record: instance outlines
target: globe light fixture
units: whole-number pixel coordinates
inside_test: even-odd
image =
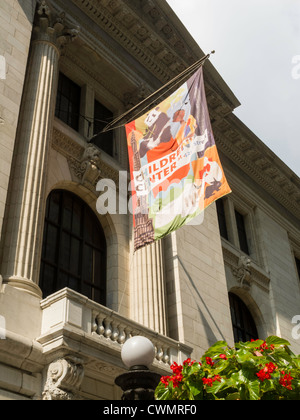
[[[151,366],[155,357],[155,349],[151,341],[145,337],[141,336],[136,336],[126,341],[122,348],[121,355],[122,360],[126,367],[130,369],[135,370],[140,367],[147,369]]]
[[[122,348],[121,357],[124,364],[130,371],[115,378],[115,384],[121,388],[123,392],[122,400],[154,400],[154,393],[161,377],[158,373],[152,372],[149,369],[153,362],[155,357],[155,348],[150,340],[141,336],[136,336],[126,341]]]

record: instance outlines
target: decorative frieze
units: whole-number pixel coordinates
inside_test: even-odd
[[[93,0],[73,0],[84,12],[113,38],[134,56],[160,80],[165,83],[172,77],[182,71],[186,66],[182,58],[182,50],[180,50],[181,55],[174,56],[172,70],[168,67],[169,63],[164,61],[163,59],[158,61],[154,53],[155,50],[160,53],[164,47],[167,49],[167,54],[173,54],[169,47],[170,41],[171,29],[168,22],[160,15],[159,19],[156,23],[156,27],[160,26],[159,30],[165,39],[158,37],[153,38],[153,28],[144,24],[141,20],[136,12],[124,2],[119,0],[112,2]],[[192,64],[196,59],[189,54],[188,63]],[[180,37],[176,36],[176,40],[171,43],[175,44],[180,41]],[[163,47],[158,49],[154,46],[157,46],[157,41]]]

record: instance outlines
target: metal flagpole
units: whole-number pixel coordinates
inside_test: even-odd
[[[155,97],[156,100],[165,94],[165,89],[169,88],[169,90],[181,82],[183,79],[191,74],[203,65],[207,59],[209,59],[211,55],[215,53],[213,50],[210,54],[208,54],[196,62],[174,78],[168,82],[156,91],[143,100],[132,108],[121,115],[111,122],[99,133],[93,136],[89,141],[90,143],[96,137],[103,133],[113,130],[121,126],[115,127],[115,125],[121,121],[134,111],[146,103],[148,108],[154,101],[148,103],[149,100]],[[157,98],[156,97],[160,92],[163,92],[161,96]],[[144,112],[145,108],[139,112],[139,113]],[[136,119],[137,114],[136,116],[132,118]],[[123,126],[124,124],[120,125]]]

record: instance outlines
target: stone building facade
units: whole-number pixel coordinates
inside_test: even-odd
[[[220,339],[232,344],[237,339],[277,335],[290,340],[293,352],[300,353],[299,329],[297,325],[300,313],[300,179],[250,131],[232,112],[241,104],[208,60],[204,69],[207,98],[216,142],[232,194],[209,208],[201,226],[185,226],[162,241],[133,253],[132,218],[126,207],[130,194],[125,173],[128,169],[127,145],[123,126],[88,142],[109,121],[129,109],[205,55],[164,0],[3,0],[0,5],[0,55],[5,67],[0,84],[0,399],[120,399],[120,391],[114,384],[115,377],[126,370],[120,356],[122,346],[130,336],[143,335],[151,339],[157,349],[153,369],[164,375],[173,361],[181,362],[188,357],[199,358],[208,347]],[[116,214],[105,214],[98,202],[99,182],[108,178],[117,185],[120,198]]]

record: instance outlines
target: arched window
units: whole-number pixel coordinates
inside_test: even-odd
[[[69,192],[61,190],[55,190],[49,196],[47,201],[42,252],[40,275],[40,284],[44,297],[48,296],[57,291],[67,287],[76,291],[101,304],[106,305],[106,242],[103,230],[97,218],[90,208],[77,196]]]
[[[246,342],[252,339],[258,339],[258,335],[255,323],[249,310],[243,301],[239,297],[232,293],[229,293],[229,298],[231,314],[233,328],[234,338],[235,342]]]

